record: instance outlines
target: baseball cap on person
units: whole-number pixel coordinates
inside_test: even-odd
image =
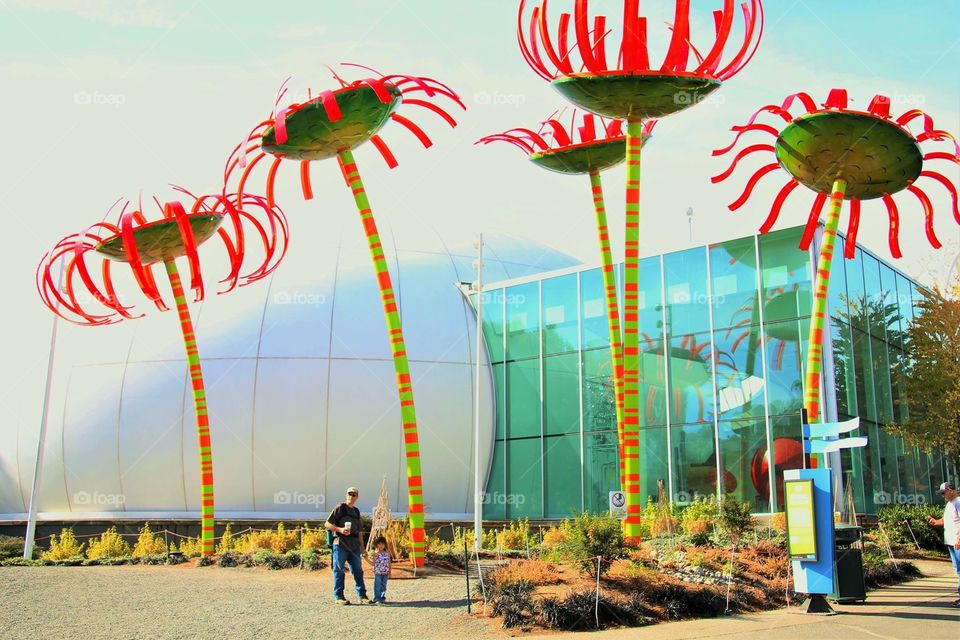
[[[951,491],[956,489],[955,488],[950,481],[941,484],[937,492],[938,495],[944,495],[947,491]]]
[[[359,495],[359,489],[356,487],[349,487],[347,490],[347,494],[354,494]]]

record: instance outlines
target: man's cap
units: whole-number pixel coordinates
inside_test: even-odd
[[[942,483],[937,491],[938,495],[944,495],[948,491],[955,490],[955,488],[950,481]]]
[[[347,489],[347,493],[357,493],[359,496],[359,489],[356,487],[350,487]]]

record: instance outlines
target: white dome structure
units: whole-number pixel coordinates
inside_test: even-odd
[[[207,300],[193,307],[210,411],[217,520],[320,518],[341,500],[346,486],[359,486],[362,506],[372,506],[385,475],[394,511],[406,513],[406,485],[399,407],[382,309],[364,239],[356,219],[342,219],[337,230],[318,220],[297,218],[288,257],[271,279],[218,297],[209,282]],[[121,520],[199,518],[199,467],[193,410],[176,315],[143,308],[147,317],[95,329],[60,323],[39,502],[40,521]],[[419,424],[427,520],[473,517],[473,397],[475,314],[455,283],[473,280],[474,249],[468,241],[451,250],[433,231],[415,229],[395,234],[386,220],[379,222],[398,297],[411,365]],[[26,514],[35,459],[38,428],[0,427],[0,488],[0,521],[23,521]],[[514,278],[577,264],[572,258],[536,244],[493,235],[485,245],[485,282]],[[493,399],[490,367],[483,367],[481,462],[489,466],[493,437]]]

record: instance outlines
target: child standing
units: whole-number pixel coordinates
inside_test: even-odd
[[[373,602],[376,604],[384,604],[388,580],[391,570],[391,559],[390,554],[387,550],[387,542],[384,536],[378,536],[374,541],[375,554],[374,555],[374,572],[375,576],[374,585],[374,598]]]

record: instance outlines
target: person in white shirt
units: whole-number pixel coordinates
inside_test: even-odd
[[[938,494],[943,496],[945,501],[944,513],[942,519],[928,518],[929,524],[944,527],[944,541],[955,569],[958,575],[958,596],[960,596],[960,499],[957,489],[949,482],[944,482],[939,487]],[[960,609],[960,597],[952,605]]]

